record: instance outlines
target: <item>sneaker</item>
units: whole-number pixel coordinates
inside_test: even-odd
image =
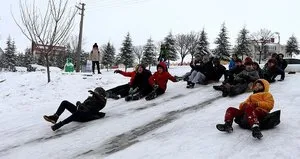
[[[55,131],[64,125],[62,122],[58,122],[58,123],[52,126],[51,127],[52,130]]]
[[[53,115],[48,116],[44,115],[43,117],[45,120],[54,124],[56,123],[59,117],[57,117],[59,116],[55,114]]]
[[[252,128],[252,135],[254,138],[261,139],[263,136],[258,125],[256,124],[254,124]]]
[[[280,79],[277,81],[284,81],[284,79]]]
[[[219,131],[222,131],[230,133],[233,132],[232,124],[229,122],[225,122],[225,124],[217,124],[216,127]]]

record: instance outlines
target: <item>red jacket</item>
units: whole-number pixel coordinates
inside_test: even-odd
[[[129,85],[132,85],[133,82],[135,77],[136,73],[135,71],[130,72],[126,72],[122,71],[119,73],[126,77],[131,77]]]
[[[165,63],[164,62],[160,62],[157,66],[158,67],[162,67],[164,71],[161,73],[155,72],[149,79],[149,83],[152,87],[155,83],[156,84],[162,89],[165,91],[167,87],[167,83],[169,79],[170,80],[174,82],[177,82],[176,78],[172,76],[172,75],[167,72],[166,71],[167,67]]]

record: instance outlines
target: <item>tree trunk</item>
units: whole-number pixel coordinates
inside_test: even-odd
[[[109,65],[107,63],[107,72],[108,70]]]
[[[194,55],[192,55],[192,57],[191,61],[195,60],[194,59]]]
[[[184,56],[183,58],[182,56],[180,65],[182,66],[183,64]]]
[[[51,80],[50,79],[50,75],[49,62],[49,56],[47,52],[45,55],[46,61],[47,74],[48,80],[48,84]]]
[[[259,64],[261,64],[261,60],[262,52],[260,49],[259,58]]]
[[[149,69],[150,71],[151,64],[149,64]]]

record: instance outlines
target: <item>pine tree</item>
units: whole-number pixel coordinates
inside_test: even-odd
[[[195,58],[199,58],[207,54],[208,54],[209,44],[207,36],[207,34],[204,29],[203,29],[200,34],[200,37],[197,45],[197,49],[196,49],[197,51],[195,53]],[[193,57],[192,58],[193,60]]]
[[[170,61],[168,60],[175,61],[179,58],[178,57],[175,46],[176,41],[171,32],[165,37],[164,42],[164,43],[167,54],[166,59],[167,57],[168,62]]]
[[[3,62],[4,67],[10,69],[8,70],[13,71],[15,69],[16,61],[16,57],[15,52],[16,54],[16,48],[15,43],[11,38],[10,36],[9,36],[6,43],[7,45],[6,49],[5,47],[4,64]]]
[[[297,38],[293,35],[292,35],[287,42],[286,49],[286,54],[291,57],[293,53],[297,54],[297,56],[300,52],[298,45],[298,43]]]
[[[129,33],[128,32],[127,36],[126,36],[124,41],[120,50],[121,54],[120,57],[121,55],[122,62],[125,66],[125,71],[126,71],[128,67],[132,67],[133,65],[134,60],[133,49],[132,41]]]
[[[217,43],[217,46],[215,50],[216,55],[222,59],[225,60],[229,60],[230,56],[229,52],[230,50],[230,44],[228,38],[229,40],[227,29],[225,26],[225,23],[223,23],[221,27],[221,30],[215,42],[216,45]]]
[[[105,65],[108,71],[109,66],[112,66],[114,62],[115,56],[115,49],[113,45],[108,42],[107,45],[104,45],[103,50],[102,65],[103,63],[104,67]]]
[[[29,64],[33,63],[33,56],[31,52],[31,50],[32,49],[29,48],[25,49],[25,53],[24,57],[23,66],[28,67]]]
[[[149,70],[151,66],[153,64],[155,64],[156,60],[155,44],[154,46],[153,41],[150,37],[147,41],[147,44],[145,45],[143,51],[144,49],[143,53],[142,64],[146,66],[149,66]]]
[[[251,43],[250,39],[248,35],[249,31],[244,27],[239,33],[237,40],[237,44],[235,53],[239,56],[242,56],[242,60],[244,55],[246,56],[250,56],[251,54],[251,52],[250,47]]]

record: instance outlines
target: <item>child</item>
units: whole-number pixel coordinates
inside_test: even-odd
[[[160,62],[157,66],[157,72],[154,73],[149,79],[149,84],[152,86],[153,90],[153,91],[144,99],[149,100],[153,99],[162,94],[165,93],[167,87],[167,83],[169,79],[170,80],[174,82],[175,82],[179,81],[165,70],[167,70],[167,67],[165,63],[164,62]]]
[[[89,90],[89,91],[92,95],[87,98],[83,103],[78,102],[77,100],[76,106],[68,101],[65,100],[61,102],[61,103],[55,114],[49,116],[45,115],[43,116],[45,120],[54,124],[51,128],[54,131],[58,129],[64,125],[69,123],[73,121],[84,122],[85,122],[105,117],[105,113],[99,111],[105,107],[106,103],[106,95],[105,91],[102,87],[98,87],[93,91]],[[57,123],[56,123],[59,117],[64,111],[66,109],[72,113],[69,117],[64,120]]]
[[[233,107],[229,107],[226,111],[225,116],[225,124],[217,124],[216,126],[219,131],[224,131],[229,133],[233,131],[232,124],[234,118],[238,118],[244,115],[245,114],[248,123],[252,130],[252,136],[259,139],[263,137],[262,133],[260,131],[260,127],[259,129],[260,122],[264,117],[268,115],[271,110],[272,110],[274,105],[274,101],[273,97],[271,93],[269,93],[269,82],[263,79],[259,79],[253,83],[253,94],[248,97],[248,99],[240,104],[239,109]]]

